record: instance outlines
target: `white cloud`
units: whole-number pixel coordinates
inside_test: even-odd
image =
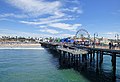
[[[40,19],[37,21],[20,21],[20,23],[28,24],[32,25],[36,25],[47,24],[53,23],[61,21],[69,20],[73,20],[69,18],[65,18],[61,19],[63,18],[55,19],[48,19],[44,18],[46,19]]]
[[[82,9],[78,6],[80,5],[75,5],[77,6],[72,8],[72,6],[69,10],[69,8],[64,8],[64,5],[68,5],[70,3],[66,3],[69,2],[74,4],[76,3],[80,3],[80,1],[78,0],[68,1],[70,0],[66,1],[51,1],[51,2],[48,0],[49,1],[41,0],[7,0],[6,2],[12,5],[12,6],[17,8],[18,9],[22,10],[22,14],[23,12],[31,17],[37,17],[43,15],[47,14],[45,15],[51,15],[59,17],[59,18],[65,16],[65,15],[67,16],[64,12],[63,14],[63,10],[66,11],[74,12],[77,13],[75,12],[79,13],[83,13]]]
[[[20,21],[20,23],[22,23],[30,25],[36,25],[38,29],[39,28],[42,28],[51,27],[63,29],[75,31],[78,27],[83,26],[80,24],[73,24],[59,23],[66,20],[70,20],[68,21],[73,20],[75,19],[71,17],[61,18],[57,17],[59,16],[49,16],[51,17],[43,18],[36,19],[33,21]]]
[[[78,3],[79,0],[75,0],[71,1],[67,0],[68,1],[56,0],[52,1],[46,0],[7,0],[6,2],[13,6],[13,7],[17,9],[16,10],[15,12],[2,14],[1,13],[0,17],[5,18],[13,17],[13,19],[14,20],[16,21],[14,18],[19,18],[17,21],[20,21],[18,22],[20,23],[27,24],[35,26],[39,31],[48,33],[53,34],[58,34],[60,33],[57,28],[62,29],[60,30],[76,31],[77,28],[83,25],[79,24],[76,24],[62,23],[60,22],[75,20],[75,16],[77,18],[75,14],[73,15],[72,16],[69,12],[77,13],[81,13],[83,12],[79,7],[81,6],[76,5],[74,8],[72,5],[70,10],[68,7],[66,7],[70,4],[66,2],[69,1],[70,3],[74,3],[74,4]],[[48,30],[48,27],[55,27],[51,29],[49,28]],[[27,18],[28,19],[22,19],[20,18]],[[15,14],[15,13],[19,13],[20,14]],[[56,28],[57,30],[53,29]],[[15,33],[13,32],[12,32],[13,34]],[[24,32],[23,34],[25,34]],[[28,32],[27,34],[29,34]],[[65,35],[67,35],[66,33]],[[16,33],[17,35],[17,32]]]
[[[14,22],[14,20],[12,19],[4,18],[0,18],[0,21],[9,21]]]
[[[71,8],[66,8],[62,10],[65,11],[76,13],[74,12],[81,14],[83,13],[82,9],[81,9],[78,7],[75,7]]]
[[[41,0],[8,0],[8,4],[9,3],[19,9],[23,11],[23,12],[29,14],[27,15],[37,16],[46,14],[57,15],[59,13],[63,13],[59,11],[61,10],[59,10],[61,6],[61,3],[58,1],[49,2]]]
[[[80,0],[64,0],[67,2],[78,4],[80,3]]]
[[[111,39],[115,39],[118,38],[114,36],[118,35],[116,34],[120,35],[120,32],[106,32],[104,33],[100,33],[101,36],[107,38]]]
[[[119,32],[105,32],[107,33],[102,33],[106,35],[111,35],[120,34]]]
[[[39,37],[37,38],[42,37],[51,37],[51,35],[45,34],[34,33],[28,32],[24,32],[12,30],[6,29],[0,29],[0,35],[3,36],[15,36],[13,37],[17,36],[28,37]]]
[[[19,14],[10,13],[6,13],[4,14],[0,14],[0,18],[12,17],[19,18],[27,18],[29,16],[22,14],[23,15]]]
[[[36,28],[45,28],[47,27],[42,25],[38,27]]]
[[[52,29],[45,28],[45,29],[38,30],[41,32],[45,32],[46,33],[47,32],[52,34],[56,34],[61,33],[59,31]]]
[[[76,35],[68,34],[60,34],[59,36],[63,38],[66,37],[72,37]]]
[[[68,37],[72,37],[75,35],[71,34],[63,33],[58,31],[54,31],[56,30],[46,28],[46,29],[39,30],[40,32],[44,31],[42,32],[48,32],[52,34],[50,34],[44,33],[46,34],[36,33],[26,32],[13,30],[5,29],[0,29],[0,35],[3,36],[13,36],[13,37],[17,36],[20,37],[18,36],[25,37],[39,37],[37,38],[42,37],[59,37],[63,38]]]
[[[59,16],[61,15],[56,15],[54,16],[50,16],[46,18],[43,18],[35,19],[32,21],[18,21],[21,23],[32,25],[36,25],[49,24],[63,21],[70,20],[68,21],[73,20],[75,19],[72,17],[67,16],[69,17],[65,16],[67,17],[61,17],[64,15]]]
[[[48,26],[57,28],[69,30],[75,31],[78,27],[82,26],[82,24],[75,24],[71,25],[73,24],[60,23],[51,23],[53,24],[49,24]]]

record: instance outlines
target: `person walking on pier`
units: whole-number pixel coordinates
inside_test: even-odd
[[[112,45],[111,41],[110,43],[109,41],[109,49],[111,49]]]
[[[113,42],[109,42],[109,49],[111,49],[115,47],[113,44]]]

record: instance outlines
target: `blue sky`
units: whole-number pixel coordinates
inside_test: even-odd
[[[115,34],[119,34],[120,36],[120,0],[0,0],[0,35],[15,36],[24,36],[29,37],[27,36],[40,37],[51,37],[49,36],[57,37],[61,37],[74,36],[77,30],[81,29],[85,29],[93,36],[94,33],[98,33],[99,37],[103,37],[114,38]]]

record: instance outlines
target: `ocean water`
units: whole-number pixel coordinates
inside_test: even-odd
[[[54,54],[45,49],[41,48],[39,49],[5,49],[1,49],[0,52],[0,82],[96,82],[99,78],[99,76],[96,76],[95,72],[93,71],[92,75],[90,71],[90,73],[83,72],[79,72],[73,69],[74,68],[66,69],[62,69],[58,68],[60,67],[58,58],[55,55],[57,54]],[[105,73],[104,75],[110,77],[111,75],[112,68],[111,67],[111,63],[109,62],[111,59],[111,57],[105,55],[102,67],[101,72]],[[118,57],[117,59],[117,81],[119,82],[120,70],[120,61]],[[104,80],[104,78],[107,79],[103,76],[102,78],[102,75],[100,79],[103,79],[101,82],[107,82],[107,80]]]
[[[1,50],[0,51],[0,82],[89,82],[89,80],[88,80],[77,72],[75,70],[71,69],[59,69],[59,66],[58,59],[56,58],[46,50],[44,49],[30,50],[25,49],[27,50],[19,49],[3,49]]]

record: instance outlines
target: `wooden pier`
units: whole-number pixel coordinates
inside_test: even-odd
[[[67,67],[79,67],[81,63],[82,64],[85,64],[83,63],[89,62],[89,65],[91,65],[92,61],[96,60],[96,73],[100,73],[99,72],[100,69],[99,69],[103,62],[103,57],[104,59],[103,55],[107,54],[111,56],[111,60],[113,68],[113,78],[112,78],[114,82],[116,79],[116,57],[119,56],[120,56],[120,50],[118,49],[111,49],[104,47],[94,47],[94,48],[90,46],[88,47],[84,46],[80,46],[67,44],[66,45],[59,43],[55,43],[41,42],[41,46],[43,46],[56,51],[60,54],[58,54],[59,56],[60,65],[64,65],[63,66],[65,65]]]

